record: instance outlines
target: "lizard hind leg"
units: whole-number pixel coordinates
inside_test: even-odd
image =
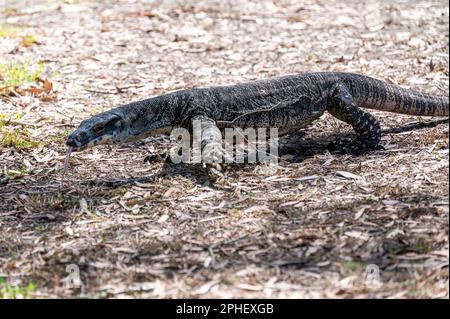
[[[362,110],[357,104],[349,91],[344,84],[338,83],[331,94],[330,102],[327,107],[327,111],[335,117],[342,121],[343,121],[352,126],[357,135],[357,139],[350,141],[339,140],[336,142],[332,143],[331,148],[340,150],[346,153],[361,153],[369,149],[374,149],[378,147],[381,137],[381,131],[380,124],[373,115]]]

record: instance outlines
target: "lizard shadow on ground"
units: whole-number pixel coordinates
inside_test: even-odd
[[[299,138],[292,144],[288,144],[280,149],[280,156],[287,154],[294,155],[285,161],[292,163],[300,163],[309,158],[322,153],[328,150],[331,142],[339,138],[342,139],[352,139],[356,138],[356,134],[352,133],[348,133],[344,134],[340,133],[334,133],[314,138]],[[443,119],[443,120],[423,122],[419,122],[409,123],[398,127],[394,127],[381,130],[382,136],[390,134],[397,134],[427,128],[431,128],[441,124],[449,123],[449,119]],[[359,154],[351,154],[355,156]]]
[[[149,183],[157,181],[159,178],[179,176],[183,176],[189,178],[198,184],[204,185],[210,182],[205,170],[200,164],[180,164],[166,163],[159,172],[152,175],[125,179],[107,180],[94,179],[82,182],[75,189],[69,188],[63,185],[53,185],[45,178],[41,181],[37,181],[36,185],[28,185],[27,190],[22,190],[22,193],[30,192],[29,196],[28,203],[19,200],[24,206],[29,205],[36,210],[42,212],[38,214],[19,214],[22,221],[27,220],[26,224],[33,228],[36,224],[54,222],[63,222],[68,217],[64,214],[56,214],[52,213],[55,209],[62,212],[70,207],[76,206],[81,198],[90,198],[94,200],[99,200],[105,196],[113,196],[118,188],[133,185],[137,183]],[[333,138],[343,134],[334,134],[317,138],[301,139],[303,138],[296,139],[295,148],[291,145],[281,149],[280,155],[287,154],[293,155],[290,160],[285,161],[292,163],[299,163],[310,157],[325,152],[329,143]],[[418,129],[433,127],[439,124],[448,123],[448,118],[440,121],[408,124],[403,126],[385,129],[381,132],[385,135],[388,134],[406,132]],[[249,169],[253,169],[251,165],[235,164],[228,168],[230,171],[241,172]],[[4,198],[5,210],[16,210],[16,208],[8,206],[14,202]],[[4,219],[17,218],[18,215],[12,214]],[[86,187],[83,185],[93,186],[95,187]],[[293,139],[298,136],[292,136]],[[44,189],[41,184],[45,185]],[[346,134],[350,136],[353,134]]]
[[[309,137],[304,138],[305,132],[301,131],[283,138],[280,142],[279,156],[288,155],[293,155],[282,160],[286,163],[300,163],[307,159],[323,153],[329,150],[330,143],[338,138],[354,138],[357,136],[353,133],[349,133],[343,134],[338,132],[313,138]],[[166,177],[181,176],[193,179],[196,184],[203,185],[210,183],[205,169],[199,164],[186,164],[184,163],[176,164],[166,161],[163,166],[160,172],[149,176],[135,177],[126,179],[108,180],[91,180],[86,182],[87,184],[113,188],[140,183],[148,183],[154,181],[160,177]],[[381,130],[382,135],[395,134],[412,131],[419,129],[435,127],[440,124],[449,123],[449,119],[444,119],[435,121],[409,123],[399,127],[395,127]],[[250,165],[242,164],[228,164],[226,170],[236,172],[242,171],[248,169]]]

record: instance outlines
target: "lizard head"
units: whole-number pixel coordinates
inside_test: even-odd
[[[171,129],[170,125],[171,121],[168,116],[164,114],[163,109],[149,106],[143,107],[142,103],[138,102],[134,102],[99,114],[92,117],[81,122],[78,128],[68,136],[66,143],[73,151],[80,151],[93,146],[104,144],[116,144],[134,141],[150,136],[169,133]]]
[[[66,144],[71,147],[76,151],[91,147],[95,145],[104,144],[112,144],[123,126],[123,121],[121,116],[112,112],[104,112],[81,122],[78,128],[69,135],[67,139]]]

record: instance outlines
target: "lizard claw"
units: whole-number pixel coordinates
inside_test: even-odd
[[[211,164],[205,164],[207,174],[210,179],[215,182],[221,182],[225,180],[225,177],[223,168],[221,164],[213,163]]]
[[[221,143],[210,142],[203,147],[202,156],[203,166],[206,168],[208,177],[216,183],[225,181],[224,168],[225,163],[232,162],[233,159],[231,155],[222,147]]]

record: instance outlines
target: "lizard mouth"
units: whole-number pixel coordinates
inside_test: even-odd
[[[70,148],[70,152],[78,152],[83,150],[87,148],[87,145],[81,146],[69,146],[68,144],[68,151]]]
[[[77,129],[68,136],[66,143],[67,146],[71,147],[73,151],[80,151],[86,148],[101,144],[105,144],[110,143],[113,138],[121,128],[121,116],[111,112],[106,112],[87,120],[83,121]]]
[[[78,132],[76,131],[69,135],[67,139],[66,144],[70,149],[74,151],[78,151],[83,149],[87,147],[87,146],[90,141],[89,135],[85,132]]]
[[[108,134],[103,134],[103,135],[95,137],[91,139],[85,138],[84,139],[82,134],[81,137],[73,136],[72,135],[68,137],[66,144],[71,150],[77,152],[97,145],[109,143],[112,139],[112,135]]]

